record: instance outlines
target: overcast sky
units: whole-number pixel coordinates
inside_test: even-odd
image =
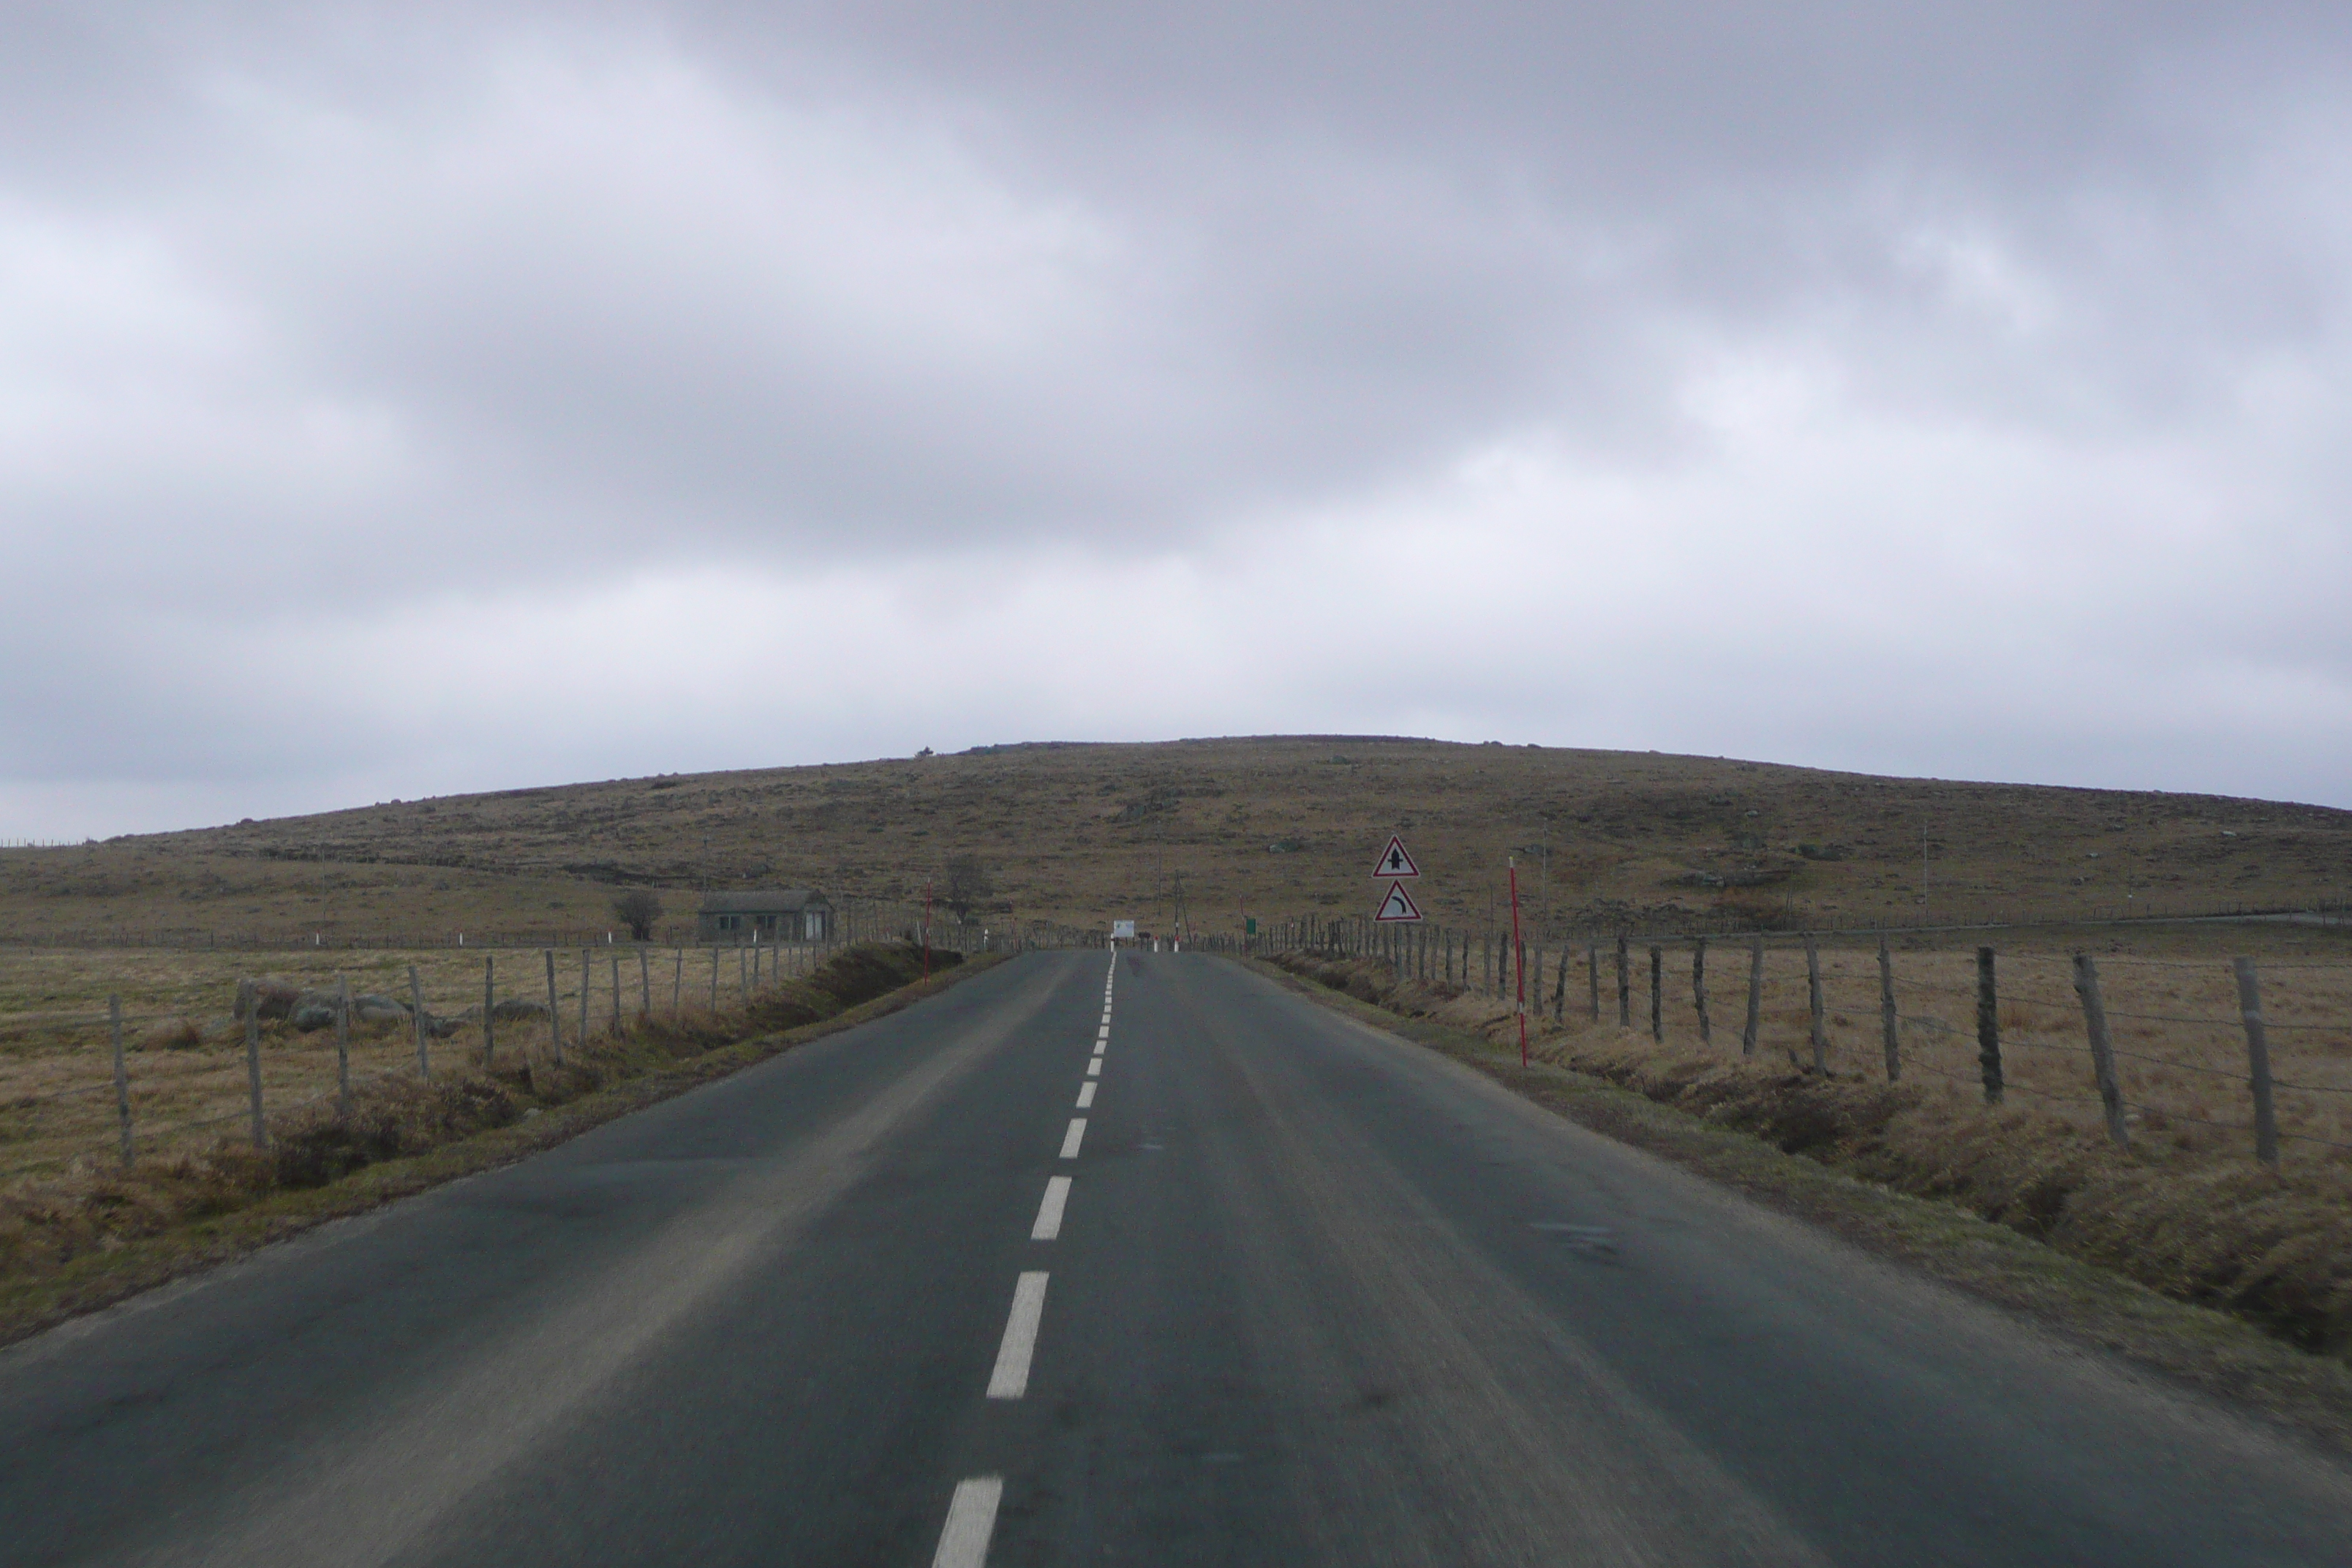
[[[2057,0],[1462,5],[808,4],[0,5],[0,838],[98,836],[522,784],[868,757],[1007,741],[1343,731],[1729,754],[1880,772],[2352,800],[2352,6]]]

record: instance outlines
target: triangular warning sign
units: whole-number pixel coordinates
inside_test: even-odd
[[[1376,877],[1391,879],[1418,878],[1420,872],[1400,837],[1392,836],[1380,858],[1372,874]]]
[[[1423,921],[1423,915],[1401,882],[1391,882],[1389,891],[1374,918],[1377,922],[1398,923],[1415,923]]]

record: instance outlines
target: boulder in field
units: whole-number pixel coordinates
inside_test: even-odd
[[[233,1016],[241,1024],[249,1015],[266,1020],[287,1018],[303,995],[303,988],[286,979],[272,977],[242,977],[238,980]]]
[[[353,996],[352,1003],[354,1020],[362,1023],[406,1022],[411,1015],[407,1005],[391,997],[373,994]]]

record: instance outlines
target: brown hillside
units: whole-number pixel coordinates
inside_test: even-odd
[[[1503,894],[1506,857],[1518,854],[1529,917],[1548,906],[1554,928],[1720,917],[1822,925],[2293,905],[2338,900],[2352,879],[2352,812],[2221,797],[1884,778],[1722,759],[1374,738],[1292,737],[1122,744],[1034,744],[932,757],[553,786],[411,802],[56,849],[0,851],[0,936],[22,941],[152,931],[321,932],[329,942],[388,932],[526,931],[603,924],[620,885],[671,889],[670,913],[685,914],[697,889],[794,883],[888,898],[917,897],[953,853],[976,852],[994,873],[991,921],[1045,919],[1093,927],[1121,915],[1166,930],[1180,886],[1196,928],[1232,930],[1241,911],[1362,913],[1377,888],[1368,870],[1390,832],[1402,833],[1425,873],[1415,890],[1432,918],[1476,925]],[[1922,833],[1929,852],[1927,899],[1920,892]]]

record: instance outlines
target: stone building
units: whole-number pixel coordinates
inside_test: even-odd
[[[833,934],[834,910],[823,894],[809,889],[775,889],[708,894],[698,908],[698,942],[810,942],[824,940]]]

